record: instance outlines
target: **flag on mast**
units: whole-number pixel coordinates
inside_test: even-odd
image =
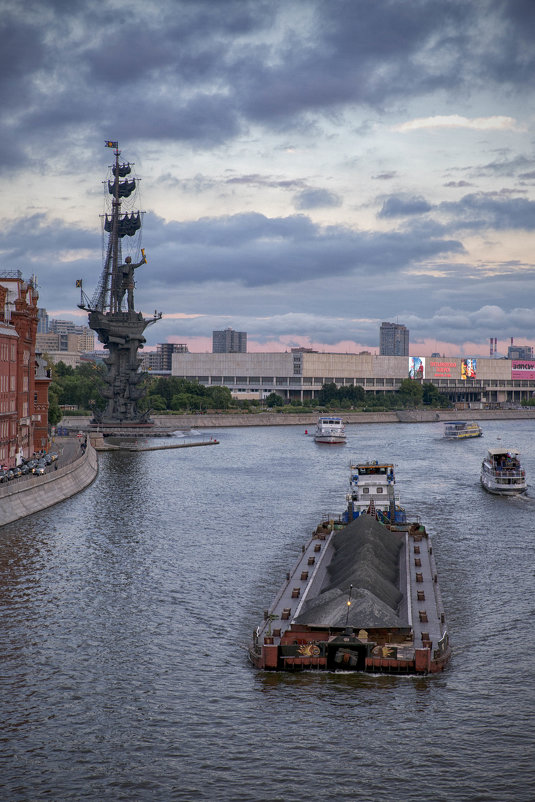
[[[105,144],[106,147],[115,148],[117,149],[118,147],[118,142],[116,141],[106,141]]]

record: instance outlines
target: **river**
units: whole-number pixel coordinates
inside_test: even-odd
[[[0,603],[2,748],[0,754],[0,799],[5,800],[171,800],[302,801],[315,799],[500,802],[532,800],[535,794],[534,675],[533,641],[534,611],[535,421],[485,421],[483,438],[457,443],[442,439],[442,424],[349,425],[347,446],[319,446],[298,426],[213,429],[221,444],[204,448],[99,454],[99,477],[87,490],[57,506],[0,529]],[[409,514],[418,514],[432,536],[453,651],[452,661],[443,675],[417,678],[325,673],[277,674],[258,672],[249,665],[244,646],[321,516],[343,511],[351,458],[394,461],[401,500]],[[530,485],[526,497],[506,499],[486,494],[479,485],[479,463],[490,445],[518,446]]]

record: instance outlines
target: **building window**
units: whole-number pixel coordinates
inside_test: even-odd
[[[286,377],[276,377],[276,384],[279,385],[287,385],[288,383],[288,378]]]
[[[223,380],[225,384],[234,384],[234,377],[232,376],[224,376]]]

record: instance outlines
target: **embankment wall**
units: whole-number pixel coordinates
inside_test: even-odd
[[[153,415],[154,424],[167,428],[186,429],[211,429],[224,427],[296,425],[310,427],[317,423],[318,412],[292,414],[284,413],[263,412],[261,413],[219,413],[180,415]],[[415,423],[454,420],[472,420],[481,421],[493,419],[503,420],[512,419],[535,419],[535,408],[504,410],[450,410],[422,409],[381,412],[345,412],[332,414],[340,414],[346,424],[391,423]],[[90,424],[90,418],[73,416],[63,418],[60,425],[73,430],[83,430]]]
[[[56,470],[49,467],[44,475],[21,477],[10,482],[0,485],[0,526],[4,525],[54,505],[76,494],[92,483],[98,472],[97,453],[89,442],[85,452],[72,462]]]

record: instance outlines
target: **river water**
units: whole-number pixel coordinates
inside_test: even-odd
[[[347,446],[319,446],[298,426],[213,429],[221,445],[197,448],[99,455],[100,472],[93,486],[60,505],[0,529],[0,708],[1,712],[0,793],[1,800],[297,800],[455,800],[516,802],[535,799],[534,670],[534,610],[535,423],[531,421],[485,422],[484,437],[460,443],[442,440],[442,424],[350,425]],[[401,500],[409,513],[418,514],[431,533],[454,654],[448,669],[439,676],[409,678],[345,674],[272,674],[255,671],[248,663],[244,646],[321,516],[343,511],[351,458],[394,461]],[[491,444],[520,448],[530,484],[527,497],[504,499],[486,494],[479,485],[479,463]]]

